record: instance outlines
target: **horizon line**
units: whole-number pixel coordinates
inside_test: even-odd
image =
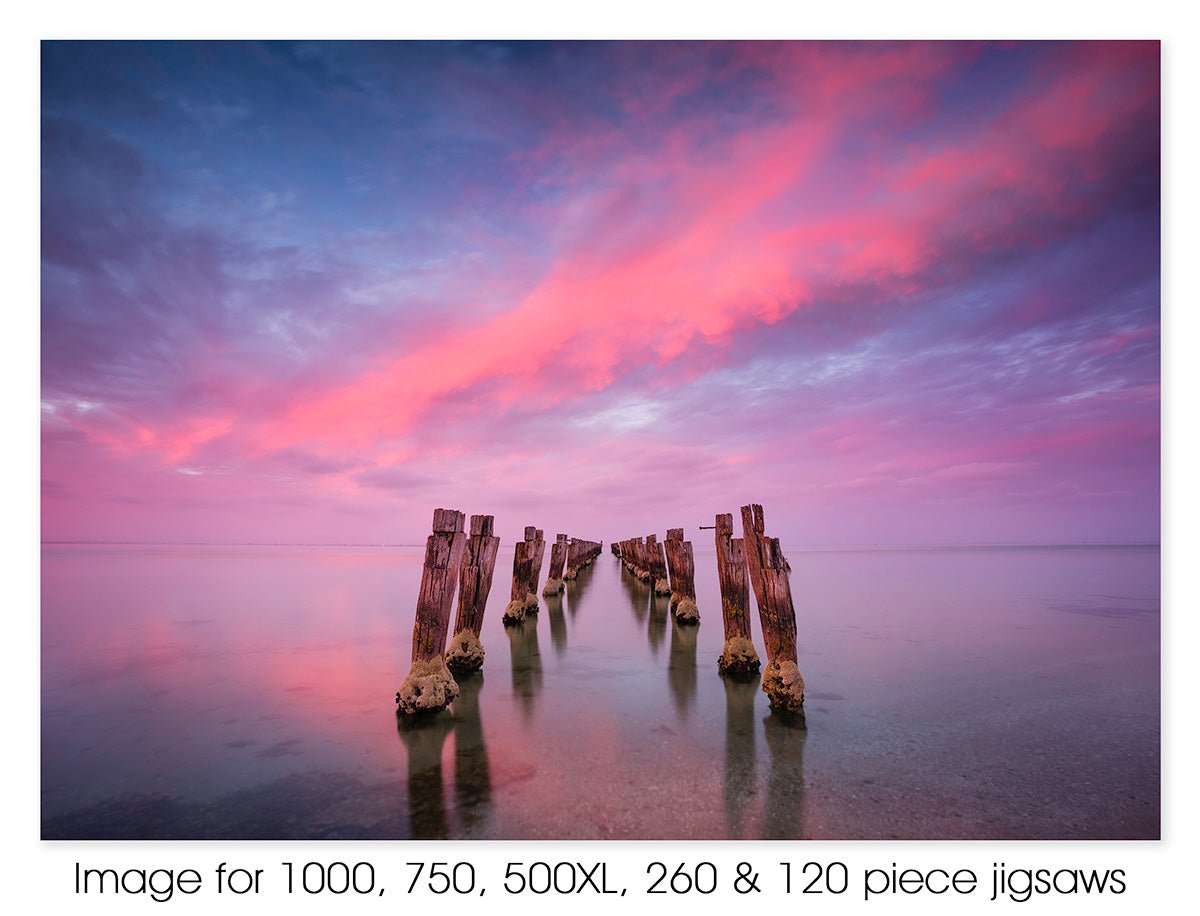
[[[895,544],[810,545],[789,548],[801,552],[814,552],[961,549],[1095,548],[1161,548],[1161,541],[1136,541],[1090,542],[1027,542]],[[41,546],[81,545],[104,546],[257,547],[359,547],[368,548],[423,547],[425,543],[325,542],[280,542],[172,541],[100,540],[77,539],[44,539],[39,542]],[[613,542],[600,542],[607,546]]]

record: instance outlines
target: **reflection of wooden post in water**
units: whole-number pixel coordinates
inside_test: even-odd
[[[465,674],[482,667],[485,653],[480,638],[485,608],[493,577],[495,561],[500,538],[493,536],[493,516],[472,515],[470,534],[459,579],[459,600],[453,636],[446,653],[447,666],[456,674]]]
[[[505,628],[510,644],[513,692],[519,701],[526,718],[532,714],[535,699],[541,688],[543,675],[538,646],[538,637],[536,623],[532,620],[526,620],[518,624]]]
[[[525,599],[527,612],[534,613],[538,612],[538,581],[540,576],[545,550],[545,543],[542,530],[531,527],[525,528],[526,542],[530,542],[530,536],[532,532],[532,545],[530,549],[530,577]]]
[[[483,682],[482,676],[469,678],[461,686],[461,694],[454,707],[455,753],[454,794],[463,830],[469,837],[475,827],[485,821],[490,810],[491,798],[490,769],[481,721],[478,698]]]
[[[665,560],[662,546],[657,540],[655,535],[651,534],[646,540],[646,547],[651,586],[656,595],[669,595],[671,590],[668,578]]]
[[[398,717],[398,733],[407,750],[407,784],[410,833],[414,839],[445,839],[448,835],[448,823],[444,794],[441,759],[446,737],[453,726],[450,719],[443,717]]]
[[[631,575],[621,575],[620,580],[622,585],[625,590],[636,619],[640,623],[646,620],[647,608],[646,594],[641,582]],[[650,598],[653,604],[653,597],[651,593]]]
[[[768,664],[763,673],[762,689],[768,695],[772,709],[793,713],[802,710],[805,685],[797,664],[796,625],[789,580],[790,567],[779,546],[778,539],[765,537],[762,505],[755,504],[741,508],[747,565],[757,602]]]
[[[747,612],[749,593],[747,582],[744,546],[742,539],[732,539],[732,514],[717,514],[715,529],[716,556],[721,595],[725,642],[718,664],[720,671],[735,675],[748,675],[759,671],[760,661],[752,641],[750,619]]]
[[[413,635],[412,667],[396,694],[399,711],[408,714],[440,710],[449,705],[459,693],[459,688],[448,668],[444,657],[451,605],[457,584],[461,561],[467,538],[463,530],[464,513],[456,510],[438,509],[434,512],[433,533],[428,539]]]
[[[669,616],[668,602],[659,598],[651,590],[649,594],[647,635],[652,652],[655,656],[665,637]],[[645,606],[647,600],[645,591],[639,595],[641,605]]]
[[[526,617],[528,586],[532,559],[529,552],[531,544],[529,540],[516,543],[514,548],[513,577],[511,599],[503,614],[503,620],[504,624],[515,623],[522,623]]]
[[[694,579],[694,561],[691,543],[683,540],[683,528],[668,529],[664,545],[670,581],[671,597],[671,606],[678,622],[685,624],[698,624],[700,619],[696,602]]]
[[[565,652],[567,644],[567,631],[563,609],[564,598],[560,593],[546,597],[546,603],[550,624],[551,639],[556,653],[560,656]]]
[[[695,697],[697,685],[697,667],[696,663],[697,641],[697,628],[689,625],[680,625],[677,621],[672,624],[668,672],[668,683],[676,706],[681,718],[685,717]]]
[[[558,594],[564,589],[563,573],[568,550],[567,535],[559,533],[551,550],[547,582],[543,590],[543,595],[548,596]]]
[[[765,818],[763,833],[764,839],[803,839],[804,804],[803,750],[807,734],[803,710],[796,715],[784,716],[769,715],[763,720],[766,742],[770,757]]]
[[[746,801],[754,795],[756,776],[756,746],[753,713],[758,684],[748,679],[722,678],[726,695],[726,714],[724,792],[727,832],[731,838],[742,838]]]

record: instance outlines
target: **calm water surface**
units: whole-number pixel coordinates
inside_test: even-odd
[[[1157,548],[1063,548],[791,553],[802,671],[808,684],[804,727],[772,715],[757,683],[729,683],[716,672],[723,634],[713,552],[696,550],[699,628],[682,628],[607,551],[520,630],[500,624],[511,581],[512,546],[501,550],[482,637],[487,656],[483,673],[465,680],[454,708],[417,728],[398,728],[393,694],[407,672],[423,548],[179,547],[54,545],[42,552],[42,830],[46,838],[985,838],[1138,838],[1159,836],[1159,552]]]

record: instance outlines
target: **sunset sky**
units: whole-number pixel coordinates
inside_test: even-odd
[[[605,542],[683,527],[694,541],[717,514],[759,501],[782,547],[1158,541],[1160,478],[1160,91],[1158,43],[903,43],[163,44],[52,42],[41,45],[41,535],[44,540],[397,544],[423,542],[436,506],[492,515],[507,545],[528,525]]]

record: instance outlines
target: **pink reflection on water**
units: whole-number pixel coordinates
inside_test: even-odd
[[[723,636],[712,553],[696,551],[699,629],[682,630],[605,555],[556,603],[545,600],[524,631],[506,631],[498,618],[508,595],[503,549],[482,635],[487,654],[483,673],[465,682],[453,710],[419,730],[397,731],[392,694],[408,666],[421,549],[46,547],[43,558],[43,817],[127,819],[130,831],[147,830],[135,798],[151,792],[179,801],[204,836],[295,830],[298,835],[619,838],[813,836],[1130,836],[1156,833],[1158,788],[1158,550],[887,551],[792,554],[802,670],[808,683],[807,731],[770,716],[758,685],[729,684],[715,673]],[[1079,789],[1081,771],[1109,792]]]

